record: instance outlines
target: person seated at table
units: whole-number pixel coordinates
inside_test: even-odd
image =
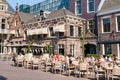
[[[38,64],[39,63],[39,59],[38,58],[34,56],[32,59],[32,63],[34,64]]]
[[[12,61],[14,62],[14,66],[16,66],[16,60],[17,54],[16,53],[12,53]]]
[[[54,63],[56,61],[60,61],[61,60],[59,54],[55,54],[53,57],[53,59]]]
[[[105,60],[103,56],[104,55],[100,55],[99,62],[101,63],[105,62]]]
[[[118,58],[114,53],[113,57],[113,61],[114,65],[118,65],[119,58],[118,60]]]
[[[89,65],[94,65],[95,63],[95,59],[92,55],[88,60],[89,60],[88,63],[89,61]]]
[[[22,53],[19,53],[18,57],[16,58],[19,60],[23,60],[24,56]]]
[[[94,61],[96,59],[92,56],[88,59]]]
[[[72,55],[70,54],[68,55],[69,59],[69,65],[73,64],[72,63]]]
[[[69,66],[69,61],[70,63],[69,58],[67,54],[64,54],[64,59],[62,61],[63,64],[62,65],[63,71],[66,71],[67,70],[67,66]]]
[[[107,55],[105,58],[106,61],[108,62],[112,62],[113,61],[111,57]]]
[[[103,55],[100,55],[100,56],[97,63],[96,63],[98,66],[99,68],[102,64],[103,66],[105,62],[104,56],[103,58]]]
[[[80,56],[79,60],[79,64],[83,62],[84,62],[84,60],[83,56]]]
[[[116,54],[113,54],[113,61],[118,60],[118,58]]]

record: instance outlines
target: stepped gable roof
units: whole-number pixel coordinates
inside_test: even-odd
[[[75,17],[79,18],[77,17],[81,18],[78,16],[77,16],[73,13],[66,9],[59,9],[61,10],[56,10],[51,12],[48,17],[48,19],[53,19],[58,17],[67,16],[71,16]]]
[[[23,21],[24,24],[28,22],[32,19],[33,19],[35,15],[29,13],[19,12],[18,13],[20,17],[22,23]]]
[[[101,6],[101,10],[99,12],[111,11],[112,10],[119,9],[120,7],[120,0],[105,0],[102,7]]]

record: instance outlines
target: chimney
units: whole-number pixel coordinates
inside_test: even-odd
[[[44,16],[44,11],[42,10],[40,10],[40,16]]]
[[[40,19],[41,21],[45,19],[44,12],[43,10],[40,10]]]

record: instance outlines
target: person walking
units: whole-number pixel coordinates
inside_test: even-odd
[[[17,57],[16,53],[13,53],[12,56],[12,61],[14,62],[14,66],[16,66],[16,55]]]

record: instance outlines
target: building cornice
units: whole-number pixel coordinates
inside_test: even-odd
[[[100,12],[97,13],[97,16],[100,16],[109,14],[113,13],[120,12],[120,9],[115,9],[111,10]]]

